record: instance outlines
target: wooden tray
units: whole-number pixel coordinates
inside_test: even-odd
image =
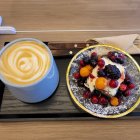
[[[52,52],[54,56],[59,70],[60,76],[60,82],[58,87],[54,94],[49,98],[42,102],[35,104],[30,104],[24,103],[18,100],[13,96],[12,96],[2,82],[0,82],[0,105],[1,103],[0,110],[0,120],[3,121],[12,121],[33,120],[70,120],[74,119],[75,120],[80,119],[89,120],[96,119],[98,118],[94,117],[80,109],[74,104],[69,95],[67,88],[65,77],[68,64],[71,59],[72,56],[78,51],[87,45],[96,44],[96,42],[93,42],[89,44],[83,43],[77,42],[79,43],[50,43],[44,42],[48,45]],[[140,119],[140,105],[137,109],[130,114],[124,117],[118,119]],[[140,65],[140,55],[133,55],[133,56]]]

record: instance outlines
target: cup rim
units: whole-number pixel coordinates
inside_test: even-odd
[[[38,39],[34,38],[20,38],[16,39],[12,41],[11,41],[3,47],[0,51],[0,57],[4,51],[9,47],[14,44],[21,41],[34,41],[44,46],[47,50],[49,54],[50,58],[50,66],[46,73],[45,73],[43,77],[42,77],[38,80],[30,84],[22,85],[20,85],[13,83],[10,82],[3,77],[1,73],[0,74],[0,81],[1,79],[3,83],[4,82],[6,85],[11,86],[17,88],[25,88],[37,85],[37,84],[45,79],[47,75],[50,71],[53,65],[53,56],[51,52],[51,51],[47,45]]]

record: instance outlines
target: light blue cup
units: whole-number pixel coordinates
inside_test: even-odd
[[[48,50],[50,57],[50,67],[46,73],[41,79],[34,83],[27,85],[18,85],[10,83],[4,79],[4,78],[0,73],[0,79],[4,82],[8,89],[12,94],[13,95],[18,99],[24,102],[31,103],[35,103],[40,102],[46,99],[53,94],[58,85],[59,81],[59,73],[55,62],[51,52],[47,45],[40,41],[36,39],[30,38],[20,38],[22,39],[17,39],[9,43],[3,48],[1,49],[0,54],[0,55],[9,47],[13,44],[17,42],[24,41],[33,41],[38,42],[38,43],[43,45]]]

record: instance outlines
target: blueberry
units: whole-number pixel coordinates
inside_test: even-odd
[[[92,96],[98,96],[99,97],[102,93],[102,92],[96,89],[92,92]]]
[[[124,59],[120,58],[117,58],[117,62],[120,64],[124,64]]]
[[[79,87],[84,87],[84,84],[86,80],[86,78],[82,78],[78,79],[77,83]]]
[[[96,61],[93,59],[91,59],[90,62],[91,66],[94,67],[97,65],[97,61]]]
[[[119,97],[117,98],[122,97],[123,93],[123,91],[119,90],[118,90],[116,94],[116,97]]]
[[[98,77],[105,77],[106,76],[104,70],[102,70],[102,69],[98,71]]]
[[[90,57],[89,56],[85,56],[83,59],[83,60],[85,64],[89,64],[90,60]]]

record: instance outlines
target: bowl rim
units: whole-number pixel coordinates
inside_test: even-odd
[[[122,49],[112,45],[102,44],[97,44],[99,45],[94,45],[87,47],[84,48],[75,54],[71,60],[67,68],[66,75],[66,83],[71,97],[78,106],[79,107],[83,110],[92,115],[100,118],[118,118],[126,115],[134,110],[140,103],[140,96],[137,100],[133,106],[124,112],[119,114],[111,115],[104,115],[95,113],[88,109],[80,103],[78,101],[74,95],[71,89],[70,84],[69,74],[71,66],[71,65],[78,55],[83,52],[89,49],[95,48],[98,47],[102,47],[100,46],[104,47],[111,48],[119,51],[123,53],[127,56],[133,61],[137,68],[140,73],[140,67],[139,65],[134,59],[131,55]]]

